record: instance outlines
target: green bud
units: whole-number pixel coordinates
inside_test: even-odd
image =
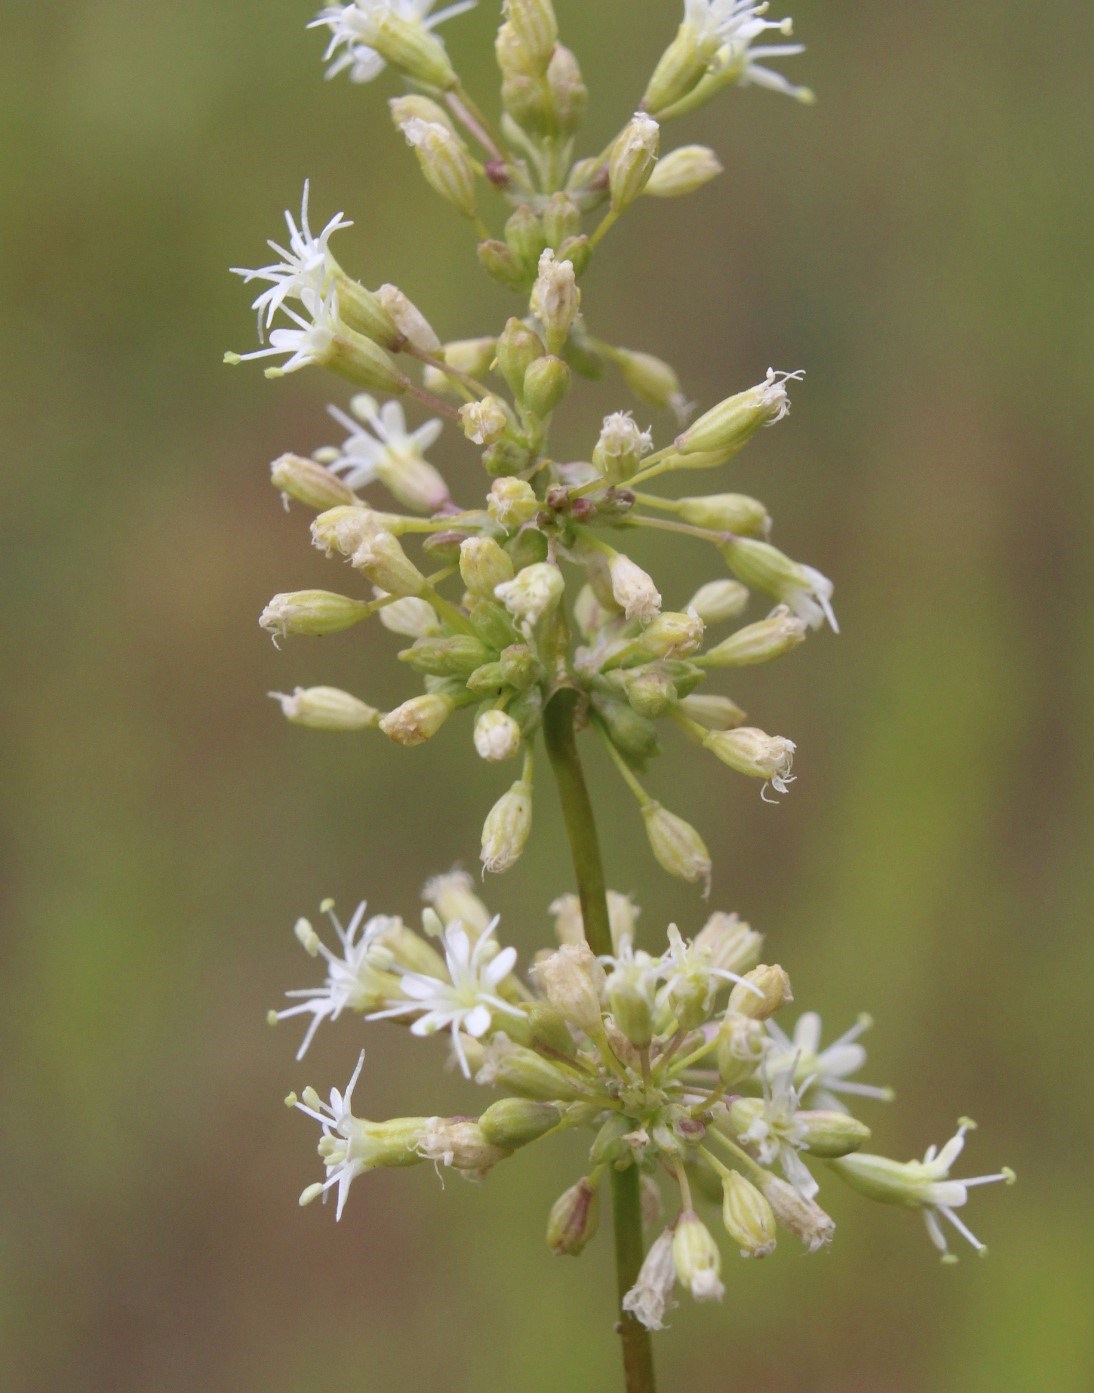
[[[597,695],[593,699],[593,705],[614,745],[627,760],[640,765],[661,751],[656,729],[652,722],[638,714],[629,704]]]
[[[390,594],[419,595],[426,586],[425,578],[406,555],[397,539],[389,531],[381,530],[364,536],[351,558],[351,564],[366,575],[371,582]]]
[[[692,598],[687,608],[695,610],[706,626],[738,617],[746,608],[749,597],[748,588],[737,581],[723,579],[709,582],[701,587]]]
[[[354,505],[357,501],[355,493],[336,475],[317,461],[286,452],[271,464],[271,481],[281,492],[285,499],[291,498],[319,511],[338,506]]]
[[[556,191],[548,201],[542,216],[543,227],[549,245],[557,251],[565,240],[579,236],[581,232],[581,212],[575,200],[568,194],[562,191]]]
[[[555,48],[547,69],[547,80],[550,96],[550,105],[556,128],[564,136],[571,136],[578,130],[584,119],[588,103],[588,92],[575,55],[567,48],[559,44]]]
[[[498,800],[488,814],[483,827],[480,859],[488,872],[501,873],[507,870],[519,859],[530,834],[532,822],[532,789],[530,784],[518,779]]]
[[[455,707],[451,698],[437,693],[428,693],[406,701],[379,720],[380,729],[395,743],[407,747],[423,743],[436,734]]]
[[[491,538],[474,535],[461,543],[459,564],[461,577],[469,592],[474,596],[492,598],[495,586],[513,578],[514,570],[511,559],[498,543]]]
[[[613,1165],[621,1161],[625,1164],[630,1161],[632,1154],[630,1148],[623,1138],[634,1129],[635,1123],[628,1117],[617,1113],[608,1117],[599,1130],[589,1152],[589,1159],[594,1166]]]
[[[719,1031],[716,1054],[716,1061],[720,1080],[727,1088],[753,1076],[761,1063],[768,1045],[768,1038],[761,1022],[736,1011],[727,1011]]]
[[[726,399],[707,412],[675,439],[675,449],[685,455],[701,452],[730,450],[736,452],[763,426],[780,420],[790,411],[785,381],[798,378],[800,374],[777,373],[770,368],[764,382]]]
[[[730,493],[718,495],[681,498],[678,502],[678,516],[684,521],[695,526],[745,535],[766,534],[770,531],[771,519],[763,503],[744,495]]]
[[[663,198],[674,198],[690,194],[715,178],[723,169],[714,152],[706,146],[690,145],[673,150],[659,160],[643,191],[647,195]]]
[[[431,187],[451,204],[465,217],[474,218],[478,212],[475,188],[475,173],[467,150],[460,139],[445,125],[412,117],[401,128],[405,138],[414,149],[424,176]]]
[[[507,646],[500,654],[500,669],[505,682],[520,691],[527,689],[540,680],[543,675],[542,666],[528,644],[518,643]]]
[[[548,542],[544,533],[535,528],[528,528],[518,532],[505,543],[505,549],[511,557],[518,575],[530,566],[545,563],[548,553]]]
[[[657,122],[643,112],[638,112],[618,136],[612,147],[608,162],[609,184],[612,210],[617,213],[622,212],[639,196],[650,177],[656,162],[659,142],[659,127]]]
[[[685,409],[686,401],[676,374],[668,364],[651,354],[624,349],[615,349],[611,356],[618,366],[629,389],[643,402],[664,409],[671,409],[679,415]]]
[[[292,694],[270,693],[280,703],[283,715],[290,721],[314,729],[341,731],[359,730],[375,726],[380,718],[380,712],[348,693],[332,687],[318,687],[308,688],[296,687]]]
[[[542,994],[564,1020],[591,1036],[598,1035],[602,1028],[600,997],[605,981],[605,972],[586,942],[562,945],[558,950],[538,958],[534,971]]]
[[[577,1054],[577,1046],[569,1027],[554,1008],[538,1001],[530,1007],[527,1018],[530,1042],[537,1050],[571,1059]]]
[[[488,239],[478,243],[477,252],[479,262],[492,278],[507,289],[521,291],[527,289],[533,278],[534,272],[525,266],[506,243],[495,239]]]
[[[717,695],[686,695],[681,701],[679,708],[682,714],[709,728],[717,730],[727,730],[744,724],[748,714],[728,698]]]
[[[528,367],[523,384],[523,400],[528,409],[539,417],[549,416],[567,395],[571,385],[571,370],[563,360],[553,355],[548,355],[534,360]]]
[[[513,642],[517,635],[513,622],[504,606],[495,600],[479,599],[473,602],[470,609],[471,622],[477,636],[491,649],[498,652]]]
[[[804,1128],[805,1149],[818,1157],[832,1159],[842,1157],[857,1151],[871,1137],[871,1131],[867,1126],[847,1113],[834,1110],[800,1110],[795,1115],[795,1122]]]
[[[442,44],[419,19],[406,19],[386,7],[373,21],[367,43],[389,64],[416,82],[426,87],[449,90],[459,84]]]
[[[557,1125],[562,1116],[561,1109],[551,1103],[520,1098],[505,1098],[494,1103],[479,1117],[479,1125],[488,1142],[507,1150],[514,1150],[536,1140]]]
[[[547,1245],[555,1255],[578,1255],[597,1232],[599,1217],[599,1190],[588,1178],[583,1178],[561,1195],[550,1210],[547,1228]]]
[[[804,642],[807,626],[804,621],[792,615],[785,606],[778,606],[768,618],[739,630],[703,654],[703,663],[718,667],[737,667],[770,661],[786,654]]]
[[[542,339],[530,328],[517,318],[511,317],[507,322],[503,331],[497,342],[496,357],[498,369],[515,397],[522,398],[525,375],[531,363],[544,354],[545,348]]]
[[[724,1226],[731,1239],[738,1244],[743,1257],[761,1258],[770,1254],[776,1246],[776,1224],[774,1212],[765,1196],[739,1172],[731,1171],[722,1177],[723,1197],[722,1214]]]
[[[543,694],[540,688],[536,686],[529,689],[513,698],[508,705],[508,712],[518,724],[525,739],[531,739],[539,728],[542,720]]]
[[[668,714],[678,703],[677,689],[664,669],[649,668],[626,678],[625,688],[627,699],[633,710],[642,717],[653,720]]]
[[[685,96],[703,78],[718,49],[718,39],[706,39],[686,20],[680,27],[673,41],[662,55],[650,80],[642,100],[643,108],[654,113],[660,112]]]
[[[734,985],[729,997],[728,1010],[739,1013],[757,1021],[766,1020],[783,1006],[793,1000],[789,977],[782,967],[776,964],[758,966],[747,973],[741,982]]]
[[[467,677],[466,689],[475,696],[491,698],[507,685],[500,662],[491,662],[482,665]]]
[[[541,255],[547,244],[547,237],[541,220],[527,204],[521,204],[508,218],[505,225],[505,241],[528,275],[534,276]]]
[[[417,639],[411,647],[400,652],[399,659],[409,665],[417,672],[439,676],[466,677],[491,657],[490,651],[482,641],[470,635],[458,634],[445,637],[429,637]]]
[[[674,658],[682,657],[696,650],[701,644],[704,628],[702,620],[695,614],[665,611],[652,620],[634,641],[633,648],[653,659]]]
[[[494,480],[487,498],[487,508],[492,519],[508,531],[516,530],[532,520],[538,513],[541,505],[531,485],[524,480],[512,478]]]
[[[364,602],[323,590],[308,590],[276,594],[263,610],[258,623],[273,636],[302,635],[319,636],[339,632],[351,627],[369,615],[370,607]]]
[[[647,1049],[653,1037],[653,993],[655,984],[649,973],[640,970],[632,972],[618,966],[607,980],[607,1000],[615,1025],[637,1050]]]
[[[534,458],[528,447],[517,442],[503,437],[486,448],[482,453],[481,461],[488,474],[494,477],[510,477],[519,473],[529,467]]]
[[[709,853],[697,831],[683,819],[669,812],[658,802],[652,801],[643,807],[642,812],[650,847],[658,863],[670,874],[691,883],[703,882],[705,895],[709,893],[712,865]]]
[[[533,69],[540,72],[545,71],[554,49],[558,34],[557,22],[551,0],[505,0],[504,13]]]
[[[413,118],[445,126],[455,135],[456,129],[446,109],[438,103],[423,94],[409,93],[401,96],[389,99],[388,106],[395,128],[401,132],[407,121]]]
[[[514,1044],[502,1031],[492,1036],[486,1048],[482,1065],[475,1080],[484,1085],[500,1085],[525,1098],[547,1101],[572,1100],[583,1097],[585,1091],[579,1076],[572,1070],[543,1057],[531,1048]]]
[[[697,1301],[720,1300],[724,1291],[720,1278],[720,1252],[708,1229],[693,1211],[686,1211],[679,1217],[674,1231],[672,1252],[677,1278]]]

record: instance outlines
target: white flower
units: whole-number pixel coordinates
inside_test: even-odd
[[[336,338],[342,328],[336,309],[333,291],[322,299],[305,290],[302,294],[304,307],[312,317],[310,323],[295,312],[282,305],[282,309],[298,327],[294,329],[279,327],[270,333],[270,346],[244,354],[227,354],[225,360],[234,363],[281,354],[290,355],[276,372],[289,373],[314,363],[322,363],[330,358]]]
[[[961,1118],[957,1132],[940,1149],[929,1145],[922,1161],[900,1163],[881,1156],[857,1153],[833,1161],[829,1164],[857,1190],[871,1198],[912,1208],[922,1208],[929,1237],[946,1261],[953,1262],[956,1258],[950,1254],[940,1219],[944,1218],[981,1254],[987,1249],[953,1211],[967,1203],[969,1188],[999,1182],[1013,1183],[1016,1177],[1010,1168],[1005,1167],[998,1173],[959,1180],[949,1178],[949,1172],[963,1149],[966,1132],[976,1126],[969,1118]]]
[[[333,216],[318,235],[312,233],[309,222],[309,180],[304,182],[299,227],[288,210],[284,213],[289,233],[287,249],[271,239],[267,244],[280,258],[279,262],[258,269],[231,268],[233,273],[241,275],[246,283],[256,279],[270,281],[270,287],[259,294],[251,306],[258,312],[260,339],[265,311],[265,326],[269,327],[277,310],[284,307],[285,299],[297,299],[309,305],[322,300],[330,290],[332,279],[339,269],[329,251],[328,242],[334,232],[352,226],[341,211]]]
[[[803,1094],[808,1089],[811,1104],[817,1108],[848,1111],[835,1094],[854,1094],[889,1101],[893,1096],[890,1088],[848,1081],[850,1075],[858,1072],[866,1062],[866,1050],[857,1041],[859,1036],[873,1024],[871,1018],[863,1013],[851,1028],[825,1048],[821,1049],[821,1018],[816,1012],[805,1012],[797,1021],[790,1037],[770,1018],[765,1024],[774,1045],[768,1060],[773,1073],[795,1064],[794,1080],[801,1084]]]
[[[660,972],[665,982],[661,996],[678,1016],[682,1013],[694,1014],[696,1019],[688,1025],[699,1024],[699,1018],[709,1014],[721,982],[743,983],[746,988],[762,999],[763,993],[735,972],[714,966],[708,953],[703,947],[684,940],[677,926],[673,924],[666,930],[670,946],[661,959]]]
[[[336,1220],[340,1219],[352,1180],[370,1168],[356,1120],[350,1110],[352,1094],[363,1065],[364,1055],[363,1049],[344,1094],[332,1088],[329,1103],[323,1103],[314,1089],[304,1089],[302,1102],[294,1102],[297,1108],[320,1123],[324,1134],[318,1146],[327,1172],[326,1180],[307,1187],[299,1199],[304,1205],[337,1184]]]
[[[329,965],[326,980],[321,987],[293,990],[286,993],[289,998],[302,998],[297,1004],[269,1014],[271,1022],[310,1013],[312,1018],[296,1058],[302,1059],[320,1025],[325,1019],[336,1020],[346,1006],[362,1012],[376,1002],[378,982],[375,973],[376,966],[390,967],[390,956],[382,957],[376,965],[370,964],[370,955],[375,955],[377,940],[400,920],[386,916],[375,916],[362,925],[367,904],[362,900],[344,929],[328,901],[323,906],[334,928],[341,947],[341,954],[336,954],[323,944],[307,919],[299,919],[294,929],[296,936],[311,956],[321,955]]]
[[[780,74],[768,68],[756,60],[793,56],[805,51],[801,44],[783,44],[753,46],[753,40],[769,29],[788,37],[792,32],[792,21],[788,18],[781,20],[766,20],[761,17],[768,7],[765,3],[756,4],[749,0],[685,0],[685,22],[691,26],[700,42],[719,44],[713,68],[718,73],[733,72],[734,79],[742,85],[754,84],[785,93],[799,100],[811,100],[808,89],[794,86]]]
[[[512,970],[517,955],[514,947],[498,950],[494,935],[499,920],[496,916],[473,944],[460,922],[453,922],[445,928],[443,938],[449,981],[406,970],[401,971],[401,989],[409,1001],[393,1003],[367,1018],[373,1020],[421,1012],[410,1028],[414,1035],[425,1036],[446,1028],[451,1029],[454,1051],[466,1078],[471,1073],[460,1039],[460,1031],[478,1040],[491,1028],[494,1010],[520,1018],[524,1012],[497,996],[495,988]]]
[[[402,404],[392,400],[380,405],[369,394],[359,393],[351,399],[352,416],[332,405],[328,407],[329,413],[348,433],[334,458],[323,457],[328,469],[341,476],[349,488],[356,490],[379,478],[390,486],[390,480],[422,482],[426,511],[434,511],[449,501],[449,492],[440,477],[424,458],[424,452],[437,440],[443,428],[440,419],[430,419],[409,433]]]
[[[797,1060],[770,1078],[766,1067],[761,1064],[762,1100],[740,1099],[731,1106],[731,1113],[752,1116],[749,1125],[736,1137],[739,1142],[751,1145],[760,1163],[769,1167],[778,1161],[788,1182],[806,1199],[811,1199],[819,1190],[818,1184],[798,1154],[807,1144],[807,1126],[797,1117],[801,1096],[808,1084],[799,1090],[794,1087]]]
[[[671,1299],[676,1281],[676,1273],[673,1255],[673,1231],[667,1228],[651,1246],[642,1264],[636,1284],[624,1295],[622,1302],[623,1310],[631,1313],[646,1329],[657,1330],[664,1329],[664,1315],[677,1304]]]
[[[340,47],[346,50],[332,62],[326,73],[328,79],[347,69],[351,80],[358,83],[370,82],[381,73],[386,65],[385,59],[371,46],[377,39],[377,23],[387,12],[406,22],[421,23],[427,29],[432,29],[446,20],[474,7],[478,0],[462,0],[435,14],[429,14],[437,0],[356,0],[354,4],[325,6],[308,27],[328,26],[332,36],[324,55],[325,60],[330,60]]]
[[[834,633],[839,633],[839,627],[830,602],[834,587],[833,582],[816,569],[805,565],[799,565],[798,569],[801,578],[799,583],[786,583],[779,596],[796,616],[814,629],[818,629],[826,620]]]

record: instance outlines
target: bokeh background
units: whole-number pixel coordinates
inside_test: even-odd
[[[417,752],[286,727],[265,691],[328,680],[389,704],[408,688],[381,629],[275,650],[254,620],[273,591],[341,582],[267,484],[267,460],[332,440],[323,407],[345,393],[317,372],[275,384],[219,358],[254,343],[248,295],[225,267],[256,263],[310,175],[317,221],[344,207],[357,225],[337,245],[351,271],[404,286],[447,338],[493,329],[515,303],[477,271],[467,227],[427,190],[383,106],[397,84],[324,83],[309,4],[252,0],[5,0],[0,6],[4,365],[4,779],[2,1386],[15,1391],[421,1389],[605,1390],[617,1382],[605,1235],[577,1264],[549,1258],[541,1240],[547,1204],[577,1174],[578,1153],[562,1144],[519,1156],[476,1189],[420,1169],[356,1184],[343,1222],[295,1197],[317,1173],[314,1128],[280,1104],[290,1086],[344,1084],[361,1034],[350,1020],[322,1031],[302,1067],[295,1028],[266,1029],[264,1011],[315,973],[289,930],[324,895],[413,915],[425,874],[475,859],[480,819],[502,783],[470,756],[466,721]],[[601,335],[667,356],[704,406],[777,367],[808,369],[789,420],[754,443],[721,483],[765,498],[784,548],[834,576],[842,635],[821,634],[784,665],[747,672],[737,691],[757,722],[799,741],[798,784],[778,808],[713,761],[674,745],[650,784],[700,825],[717,857],[713,904],[746,914],[835,1032],[866,1006],[876,1015],[868,1078],[897,1086],[897,1104],[870,1112],[879,1148],[904,1157],[947,1137],[959,1112],[976,1115],[967,1174],[1014,1164],[1020,1185],[977,1193],[969,1217],[993,1254],[940,1269],[917,1220],[828,1187],[840,1233],[831,1251],[807,1261],[788,1240],[766,1264],[729,1262],[723,1308],[681,1307],[658,1346],[664,1389],[1081,1391],[1094,1385],[1090,1331],[1091,621],[1089,6],[993,0],[874,5],[801,3],[793,12],[809,53],[784,68],[821,94],[812,111],[763,91],[735,92],[665,135],[715,146],[726,174],[689,201],[643,203],[612,236],[586,282],[586,311]],[[591,84],[590,151],[627,116],[678,16],[672,0],[558,0],[564,31]],[[634,807],[596,759],[612,883],[640,898],[648,931],[699,927],[705,906],[650,864]],[[441,1053],[376,1027],[360,1097],[373,1115],[471,1110],[476,1095],[436,1067]],[[544,766],[530,852],[487,892],[524,956],[545,939],[545,905],[569,883],[561,830]],[[470,86],[494,107],[491,3],[444,30]],[[605,382],[567,412],[560,453],[584,453],[600,414],[626,402]],[[705,576],[704,555],[648,553],[676,604]],[[450,429],[435,456],[466,490],[477,467]]]

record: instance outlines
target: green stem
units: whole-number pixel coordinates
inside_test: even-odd
[[[605,880],[594,816],[576,745],[574,718],[579,695],[573,688],[562,688],[549,699],[544,712],[545,741],[558,789],[578,887],[587,941],[594,952],[602,956],[613,952]],[[619,1310],[618,1330],[621,1338],[626,1393],[656,1393],[650,1334],[629,1312],[622,1311],[622,1298],[636,1282],[644,1255],[638,1167],[632,1166],[624,1171],[611,1171]]]

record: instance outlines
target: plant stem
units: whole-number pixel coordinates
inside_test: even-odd
[[[574,717],[579,694],[571,688],[562,688],[549,699],[544,712],[545,741],[558,789],[575,872],[587,941],[597,955],[611,954],[612,946],[604,873],[595,820],[576,745]],[[655,1393],[655,1378],[649,1332],[628,1312],[622,1311],[622,1298],[636,1282],[644,1256],[638,1167],[632,1166],[625,1170],[611,1172],[619,1310],[618,1331],[621,1336],[626,1393]]]

